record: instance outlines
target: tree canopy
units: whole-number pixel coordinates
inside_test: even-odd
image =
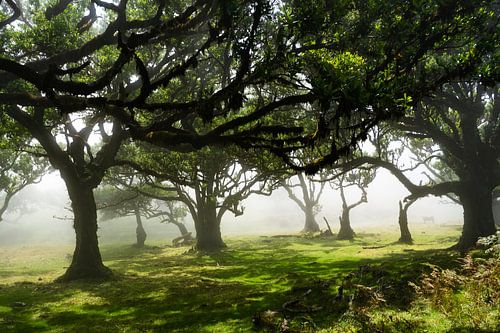
[[[492,47],[493,15],[486,1],[425,2],[371,1],[332,2],[312,1],[287,1],[280,3],[261,1],[205,1],[168,3],[164,1],[121,1],[116,4],[99,1],[61,1],[42,2],[38,5],[23,3],[22,9],[13,2],[5,3],[13,12],[12,17],[3,21],[1,68],[2,72],[1,104],[57,108],[61,115],[91,109],[118,118],[131,137],[169,148],[195,149],[205,145],[234,143],[246,148],[264,147],[286,157],[291,151],[329,134],[330,149],[315,167],[334,161],[366,136],[366,131],[379,121],[401,113],[411,103],[452,78],[465,75],[478,64]],[[289,109],[301,105],[310,105],[304,113],[317,124],[306,129],[298,113],[291,122]],[[188,125],[186,119],[214,123],[202,133]],[[279,114],[266,122],[261,120],[270,114]],[[121,99],[116,93],[121,89],[124,93]],[[182,91],[188,85],[191,92]]]

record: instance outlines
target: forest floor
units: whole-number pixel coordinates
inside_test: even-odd
[[[125,244],[105,244],[101,247],[105,264],[116,272],[116,280],[104,282],[77,282],[62,284],[53,282],[69,263],[71,246],[0,247],[0,332],[281,332],[500,332],[499,309],[500,273],[498,256],[490,258],[480,252],[464,257],[444,249],[456,243],[459,233],[457,226],[433,226],[414,227],[415,245],[396,244],[397,234],[378,229],[360,232],[354,241],[338,241],[334,239],[287,235],[232,238],[226,240],[228,248],[219,253],[201,254],[190,252],[188,247],[175,248],[158,243],[139,249]]]

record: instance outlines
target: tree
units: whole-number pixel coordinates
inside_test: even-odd
[[[39,155],[40,151],[33,147],[30,137],[25,135],[22,130],[17,124],[4,115],[0,113],[0,199],[0,221],[9,208],[12,198],[27,186],[39,182],[44,175],[49,172],[48,167],[48,163]]]
[[[367,194],[366,189],[373,180],[376,174],[374,169],[355,169],[341,174],[332,181],[332,185],[338,190],[340,191],[340,195],[342,202],[342,212],[339,218],[340,224],[340,229],[337,238],[350,240],[354,238],[355,234],[351,226],[350,217],[350,213],[352,209],[367,201]],[[359,200],[349,205],[346,196],[345,189],[354,186],[362,192]]]
[[[476,82],[462,82],[444,86],[442,90],[436,92],[436,96],[416,105],[412,113],[394,122],[392,126],[408,139],[408,146],[417,156],[418,164],[424,163],[431,172],[427,184],[414,184],[400,167],[391,162],[379,157],[365,156],[351,160],[347,165],[352,168],[365,164],[371,164],[386,168],[411,192],[407,199],[414,199],[430,195],[441,196],[455,194],[451,198],[463,205],[464,215],[464,223],[461,237],[455,248],[465,250],[474,246],[478,237],[490,235],[496,231],[492,210],[492,197],[494,189],[500,182],[500,156],[498,150],[500,134],[500,109],[498,101],[499,95],[498,88],[486,87]],[[432,163],[433,159],[438,161]]]
[[[416,198],[404,201],[399,201],[399,211],[398,222],[400,229],[400,237],[398,241],[401,243],[412,244],[413,240],[408,225],[408,221],[407,212],[410,206],[418,200]]]
[[[181,235],[178,237],[174,238],[172,242],[174,246],[190,244],[192,243],[194,239],[191,232],[189,232],[185,225],[182,221],[187,215],[188,211],[185,205],[180,205],[173,201],[164,201],[165,207],[162,211],[160,217],[162,218],[161,222],[174,224],[178,228]]]
[[[465,249],[475,245],[478,237],[490,235],[496,231],[492,210],[492,194],[496,186],[500,185],[500,153],[498,148],[500,144],[500,107],[498,87],[492,88],[486,87],[477,83],[455,83],[444,87],[436,93],[436,98],[428,100],[417,108],[412,117],[406,117],[402,119],[398,126],[407,133],[420,135],[425,139],[430,139],[441,148],[442,154],[439,159],[455,174],[457,180],[448,182],[449,191],[457,196],[464,209],[464,223],[462,235],[458,244],[458,248]]]
[[[185,226],[181,221],[186,215],[186,208],[179,205],[178,198],[172,191],[163,191],[161,185],[157,184],[150,177],[138,173],[129,168],[120,167],[122,168],[114,168],[107,174],[104,185],[100,187],[96,193],[96,200],[98,209],[101,213],[101,220],[110,220],[119,217],[134,216],[136,220],[136,247],[143,247],[147,236],[146,232],[143,226],[142,219],[144,217],[148,219],[161,218],[161,222],[166,223],[171,223],[177,226],[181,234],[184,238],[188,238],[188,232]]]
[[[486,1],[458,1],[451,4],[433,1],[425,6],[394,1],[356,2],[285,2],[277,7],[266,1],[252,1],[241,5],[230,0],[218,2],[199,1],[188,5],[181,2],[176,6],[160,1],[156,7],[139,2],[135,10],[124,0],[115,5],[100,1],[84,2],[62,1],[38,10],[29,24],[9,25],[12,19],[25,16],[14,15],[1,22],[5,35],[31,37],[25,43],[37,45],[35,53],[25,52],[7,43],[0,67],[5,74],[2,81],[5,86],[17,78],[29,83],[42,94],[28,94],[26,90],[7,91],[1,96],[2,104],[62,108],[64,114],[94,107],[119,119],[133,138],[169,148],[196,149],[202,145],[235,143],[241,146],[266,148],[287,159],[293,150],[310,144],[341,127],[343,135],[330,136],[330,152],[307,168],[309,173],[332,163],[355,146],[377,122],[406,110],[409,99],[418,100],[450,78],[465,74],[476,67],[493,43],[490,9]],[[298,117],[294,123],[285,117],[264,126],[259,122],[263,117],[299,105],[320,105],[319,111],[308,113],[318,126],[303,133]],[[193,117],[207,121],[223,118],[230,114],[241,115],[202,133],[178,124],[179,120]],[[221,63],[228,74],[219,80],[201,80],[190,72],[197,68],[219,68]],[[245,103],[257,88],[265,92],[270,85],[283,88],[266,97],[264,105]],[[198,80],[196,94],[176,94],[185,79],[190,84]],[[122,85],[127,97],[123,101],[107,91],[110,84]],[[101,26],[88,29],[82,22],[95,23],[95,7],[101,10]],[[217,55],[225,42],[227,56],[222,60]],[[9,5],[16,14],[20,9],[12,1]],[[132,73],[129,63],[135,64],[136,72]],[[107,54],[104,63],[97,57]],[[90,13],[80,19],[86,8]],[[69,33],[60,34],[61,27]],[[96,65],[103,69],[96,72]]]
[[[60,0],[55,3],[23,2],[23,9],[14,1],[1,2],[9,14],[0,16],[0,99],[1,111],[19,123],[43,148],[53,167],[59,171],[67,186],[75,216],[76,246],[73,260],[62,280],[110,276],[100,257],[96,233],[97,227],[93,189],[101,183],[103,173],[109,168],[124,137],[179,151],[192,151],[208,145],[238,145],[246,149],[259,148],[271,151],[293,165],[290,154],[323,138],[329,137],[330,149],[306,170],[312,173],[351,151],[372,126],[407,109],[408,95],[416,101],[456,75],[465,75],[478,65],[495,40],[488,1],[457,1],[450,4],[435,0],[422,8],[411,2],[387,1],[363,2],[286,2],[276,8],[271,1],[204,1],[172,3],[122,0],[118,2]],[[98,152],[88,149],[90,134],[97,125],[114,124],[109,134],[102,130],[104,144]],[[61,129],[66,135],[66,146],[61,149],[54,130]],[[210,124],[205,131],[199,132],[191,120]],[[265,92],[262,103],[255,103],[256,90]],[[308,106],[307,112],[290,113],[296,106]],[[321,14],[327,13],[317,26],[309,24]],[[218,77],[220,64],[230,76]],[[205,70],[207,81],[197,76],[200,68]],[[220,55],[222,44],[228,51],[224,60]],[[85,124],[81,130],[77,119],[83,119]],[[264,120],[271,114],[277,115],[271,120]],[[312,118],[317,126],[309,127]]]
[[[237,216],[242,215],[244,209],[241,205],[242,201],[253,194],[269,195],[270,191],[266,188],[269,175],[248,163],[253,157],[236,150],[204,148],[196,152],[188,153],[165,152],[159,149],[154,150],[150,148],[144,152],[136,153],[135,158],[142,161],[142,166],[138,161],[128,160],[121,160],[121,164],[131,166],[137,170],[156,177],[156,183],[153,188],[176,193],[178,199],[186,205],[195,225],[197,242],[196,247],[199,251],[216,250],[225,247],[221,234],[220,227],[223,217],[228,211]],[[163,186],[159,185],[158,182],[163,182]],[[128,154],[129,160],[133,154]]]
[[[319,232],[320,228],[315,218],[320,208],[319,203],[320,198],[326,183],[315,181],[311,176],[306,176],[302,173],[298,173],[297,176],[299,182],[296,184],[291,183],[290,180],[281,182],[281,184],[288,194],[290,198],[298,205],[305,215],[305,223],[302,232],[305,233],[310,233]],[[293,191],[293,187],[299,187],[301,191],[302,196],[301,200]]]
[[[105,185],[99,188],[95,195],[97,207],[101,214],[101,221],[111,220],[119,217],[134,216],[136,220],[136,247],[144,247],[147,234],[143,226],[142,219],[143,216],[148,217],[156,213],[152,199],[142,196],[135,191],[118,187],[118,186]]]
[[[46,163],[42,160],[24,152],[18,152],[10,150],[6,150],[5,148],[0,148],[0,195],[3,191],[2,200],[0,207],[0,221],[1,223],[4,213],[6,213],[12,198],[27,186],[33,184],[38,183],[43,175],[48,172]]]

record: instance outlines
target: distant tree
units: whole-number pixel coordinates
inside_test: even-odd
[[[155,206],[153,206],[152,199],[142,196],[133,190],[123,189],[108,185],[106,185],[99,188],[95,193],[97,208],[101,215],[100,217],[101,221],[105,221],[115,219],[121,217],[134,216],[136,220],[136,246],[140,248],[144,246],[147,235],[142,222],[142,218],[154,213]]]
[[[145,174],[138,173],[131,168],[123,167],[115,167],[107,174],[103,186],[99,187],[95,194],[97,207],[101,214],[101,220],[111,220],[119,217],[134,216],[137,224],[136,231],[136,247],[143,247],[147,236],[146,232],[143,225],[143,217],[147,219],[159,218],[162,223],[172,223],[178,228],[182,236],[188,238],[188,232],[181,220],[187,215],[187,210],[181,202],[172,188],[165,188],[160,184],[155,182],[153,178]]]
[[[29,185],[37,183],[41,180],[42,176],[49,172],[48,163],[40,155],[41,151],[32,146],[31,138],[14,122],[3,114],[0,113],[0,222],[9,207],[13,197]]]
[[[302,231],[304,233],[310,233],[319,232],[320,228],[315,218],[320,209],[319,201],[326,183],[316,180],[311,176],[307,176],[302,173],[298,173],[296,176],[298,183],[293,183],[294,176],[285,181],[281,182],[282,187],[287,191],[288,195],[299,207],[305,213],[305,222]],[[298,195],[292,190],[299,187],[301,195]]]
[[[47,164],[44,161],[25,152],[21,152],[10,150],[0,149],[0,222],[2,221],[4,213],[6,213],[12,198],[27,186],[33,184],[40,182],[42,176],[48,172]]]
[[[339,218],[340,224],[340,228],[337,237],[339,239],[352,239],[356,236],[351,226],[350,217],[351,210],[360,205],[367,202],[367,187],[372,182],[375,177],[376,173],[374,168],[370,168],[368,169],[355,169],[341,174],[332,181],[331,184],[335,189],[339,190],[342,203],[342,212]],[[361,191],[361,195],[359,200],[353,203],[349,204],[346,195],[345,190],[350,187],[355,187]]]
[[[186,226],[183,221],[186,216],[187,216],[188,210],[186,206],[175,201],[167,201],[163,202],[163,206],[164,205],[160,214],[161,222],[174,224],[178,229],[181,235],[175,238],[172,242],[174,246],[179,245],[190,244],[194,239],[191,232],[189,232]]]
[[[128,154],[128,160],[121,160],[121,164],[131,166],[137,170],[156,177],[155,187],[175,192],[178,199],[185,204],[194,222],[196,231],[196,248],[201,251],[208,250],[215,250],[225,247],[221,234],[220,225],[223,217],[228,211],[239,217],[243,212],[242,201],[254,194],[269,195],[271,191],[267,185],[270,175],[259,171],[248,162],[256,156],[238,150],[207,148],[191,153],[166,152],[159,150],[148,150],[135,153],[136,162],[129,160],[134,154]],[[162,181],[162,186],[158,185]],[[141,161],[142,165],[137,161]]]

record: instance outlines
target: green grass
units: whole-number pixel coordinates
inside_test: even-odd
[[[260,322],[259,330],[275,331],[273,325],[282,320],[285,313],[292,327],[299,331],[342,332],[356,331],[391,332],[458,332],[462,329],[472,332],[479,326],[473,322],[457,321],[455,317],[465,315],[459,308],[453,315],[426,302],[410,290],[406,281],[418,283],[419,275],[431,269],[425,263],[447,267],[456,266],[457,255],[443,250],[455,242],[459,232],[456,228],[436,226],[433,231],[418,228],[413,231],[417,244],[408,246],[392,243],[398,236],[392,231],[360,233],[358,238],[351,242],[289,236],[285,237],[267,237],[235,238],[226,240],[228,248],[222,252],[202,255],[188,252],[188,248],[174,248],[157,244],[141,249],[121,244],[102,245],[102,254],[106,264],[118,274],[117,280],[98,283],[77,282],[65,284],[53,283],[53,279],[63,273],[71,248],[64,247],[0,248],[0,332],[250,332],[256,330],[251,318],[268,310],[277,312],[267,321]],[[386,301],[383,305],[353,304],[347,301],[333,302],[338,287],[349,273],[358,271],[363,264],[383,272],[385,281],[392,284],[394,291],[386,291]],[[323,309],[301,313],[288,313],[282,310],[282,304],[298,298],[303,299],[303,305]],[[366,285],[380,283],[375,271],[356,279]],[[498,308],[492,307],[485,328],[494,331]],[[455,297],[468,297],[458,291]],[[346,289],[347,294],[356,289]]]

